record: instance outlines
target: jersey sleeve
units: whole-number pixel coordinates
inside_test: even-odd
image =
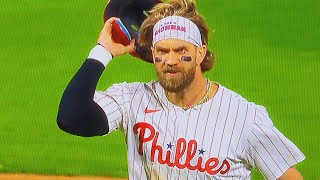
[[[129,118],[129,112],[131,100],[131,96],[137,87],[138,83],[129,83],[123,82],[125,83],[115,84],[103,92],[101,91],[96,91],[94,95],[94,101],[102,108],[106,115],[108,120],[109,129],[109,133],[108,134],[115,130],[123,130],[125,133],[127,130],[127,126]]]
[[[256,111],[256,115],[252,127],[249,131],[245,153],[246,158],[250,165],[258,168],[262,172],[266,179],[277,179],[282,175],[291,167],[305,159],[304,155],[297,146],[281,133],[273,124],[266,111],[264,107],[258,107]]]

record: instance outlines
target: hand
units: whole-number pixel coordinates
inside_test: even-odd
[[[112,26],[113,22],[118,18],[112,17],[105,22],[105,23],[104,27],[100,33],[98,40],[98,43],[105,47],[113,56],[114,57],[116,57],[127,53],[131,53],[135,51],[135,40],[133,39],[131,40],[129,45],[127,46],[117,43],[114,42],[112,38]]]

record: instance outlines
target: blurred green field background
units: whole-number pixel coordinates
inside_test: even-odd
[[[76,137],[60,131],[56,125],[56,117],[60,99],[66,85],[81,65],[96,41],[103,24],[103,10],[108,0],[89,1],[79,0],[55,0],[51,1],[35,0],[18,0],[14,1],[4,0],[0,13],[0,50],[1,56],[0,75],[0,173],[29,173],[79,175],[93,175],[127,177],[127,166],[125,141],[122,132],[116,132],[106,137],[86,138]],[[241,94],[248,99],[266,107],[276,126],[288,137],[298,145],[308,158],[297,166],[306,179],[318,179],[320,154],[319,132],[320,84],[319,72],[320,68],[320,0],[297,0],[285,1],[273,0],[265,1],[255,0],[237,1],[197,0],[199,11],[204,15],[212,31],[209,46],[217,55],[216,67],[205,76]],[[146,82],[156,78],[153,66],[129,56],[113,60],[109,65],[98,85],[98,90],[104,90],[113,83],[140,81]],[[258,172],[254,170],[253,179],[264,179]]]

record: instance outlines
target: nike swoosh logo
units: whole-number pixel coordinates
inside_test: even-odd
[[[150,113],[154,113],[159,111],[162,109],[148,109],[148,107],[146,107],[144,111],[146,115],[147,114]]]

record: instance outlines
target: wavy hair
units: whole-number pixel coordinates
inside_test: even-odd
[[[201,36],[203,45],[206,45],[208,48],[208,35],[209,29],[203,17],[197,10],[194,0],[171,0],[167,3],[159,3],[151,10],[149,15],[142,24],[140,28],[138,43],[139,46],[143,46],[148,48],[146,48],[150,52],[146,52],[147,54],[151,54],[151,50],[153,35],[153,28],[156,23],[160,20],[166,17],[175,15],[176,16],[180,16],[188,19],[197,25],[200,31]],[[215,62],[215,58],[214,54],[207,49],[205,57],[201,65],[201,71],[204,72],[211,70],[213,67]]]

